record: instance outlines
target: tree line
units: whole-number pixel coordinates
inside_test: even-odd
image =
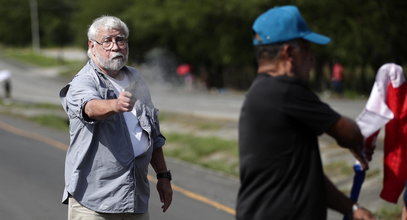
[[[404,24],[407,19],[407,2],[403,0],[340,0],[336,1],[318,0],[231,0],[224,1],[214,0],[119,0],[115,1],[97,0],[0,0],[0,12],[2,16],[0,20],[0,43],[9,46],[26,47],[32,44],[30,5],[31,1],[37,1],[38,7],[39,31],[41,47],[60,47],[73,46],[86,48],[87,44],[86,31],[92,20],[101,15],[114,15],[126,22],[130,30],[130,60],[138,63],[149,62],[151,57],[162,55],[166,59],[172,59],[172,64],[163,67],[171,75],[175,70],[174,65],[188,62],[193,68],[193,75],[206,83],[208,87],[246,89],[255,75],[255,62],[253,54],[251,25],[259,14],[274,6],[290,4],[298,6],[311,29],[332,38],[332,42],[326,46],[315,46],[316,63],[312,76],[312,84],[317,91],[329,88],[330,70],[333,62],[340,62],[345,68],[345,87],[365,94],[370,90],[376,70],[384,63],[391,61],[405,66],[407,59],[407,31]]]

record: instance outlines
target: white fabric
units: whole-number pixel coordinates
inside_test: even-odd
[[[142,154],[148,150],[148,138],[146,134],[141,127],[139,123],[139,121],[137,117],[137,113],[135,108],[130,112],[124,112],[123,114],[126,121],[127,126],[130,136],[133,147],[134,156],[137,157],[137,156]],[[115,92],[117,97],[120,95],[118,94],[130,85],[129,80],[125,73],[124,75],[123,73],[123,79],[119,80],[109,77],[108,78],[115,88]]]
[[[10,78],[11,74],[9,70],[0,70],[0,82],[1,82],[5,80]]]
[[[390,82],[394,88],[397,88],[403,84],[405,80],[401,66],[391,63],[383,65],[378,71],[375,82],[365,108],[360,114],[357,118],[356,121],[360,128],[363,136],[367,138],[377,131],[381,129],[389,121],[394,118],[394,114],[388,107],[386,103],[387,91]]]

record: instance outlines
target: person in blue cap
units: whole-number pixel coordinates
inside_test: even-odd
[[[254,36],[253,41],[258,65],[257,74],[247,94],[241,110],[239,125],[240,178],[241,184],[238,195],[236,219],[241,220],[295,220],[304,219],[319,220],[327,218],[327,209],[331,208],[353,219],[375,219],[371,212],[355,203],[338,190],[330,180],[324,175],[318,143],[318,136],[325,133],[334,138],[341,147],[348,148],[365,169],[369,167],[362,151],[363,137],[356,123],[352,120],[340,115],[319,99],[308,86],[309,73],[313,65],[314,58],[311,51],[311,43],[323,45],[330,42],[330,38],[313,32],[309,29],[296,6],[282,6],[273,8],[262,14],[254,21],[253,28]]]

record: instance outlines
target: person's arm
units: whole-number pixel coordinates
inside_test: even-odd
[[[127,112],[132,110],[134,105],[135,104],[131,102],[131,93],[127,92],[121,92],[118,98],[116,99],[101,100],[99,99],[89,100],[91,101],[87,102],[84,108],[84,112],[86,115],[88,117],[95,120],[102,120],[116,113],[121,112]]]
[[[358,126],[356,122],[346,117],[342,116],[334,125],[331,129],[327,131],[327,134],[333,137],[337,142],[341,146],[347,148],[352,152],[355,157],[361,164],[364,169],[368,169],[368,163],[364,154],[363,149],[363,143],[364,139]]]
[[[158,178],[157,181],[157,190],[159,194],[160,198],[160,199],[163,204],[162,208],[164,213],[167,209],[168,209],[172,201],[172,197],[173,193],[171,183],[171,179],[167,178]],[[162,147],[158,147],[153,150],[151,162],[150,162],[153,168],[157,174],[164,173],[168,172],[168,171],[164,157],[163,151]]]
[[[337,189],[333,183],[325,176],[325,183],[327,195],[327,199],[328,207],[345,215],[348,215],[352,217],[352,219],[357,220],[374,220],[375,218],[372,213],[368,210],[358,205],[350,199]]]

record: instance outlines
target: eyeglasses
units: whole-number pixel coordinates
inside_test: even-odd
[[[106,50],[111,50],[109,49],[113,48],[114,43],[116,43],[119,48],[122,49],[126,48],[127,46],[128,40],[126,38],[118,37],[117,37],[115,41],[106,39],[102,42],[101,43],[96,40],[92,40],[103,47],[102,48]]]

